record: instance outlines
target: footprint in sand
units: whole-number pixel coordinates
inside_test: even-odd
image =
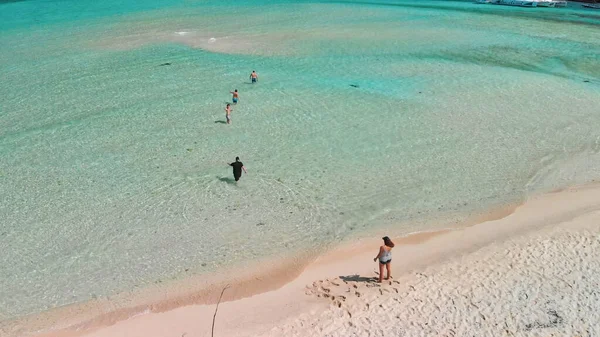
[[[355,294],[357,297],[361,297],[361,293],[357,291],[356,290]]]
[[[389,290],[384,288],[382,290],[381,288],[379,289],[380,295],[383,295],[385,291],[386,292],[389,293],[390,292]]]

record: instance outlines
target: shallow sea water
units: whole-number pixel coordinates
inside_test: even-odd
[[[444,1],[332,1],[328,2],[242,1],[34,1],[0,2],[0,192],[0,319],[8,319],[193,274],[200,274],[266,257],[285,256],[304,250],[319,251],[336,241],[371,233],[408,232],[436,229],[436,225],[423,220],[477,212],[496,205],[523,200],[527,195],[600,178],[600,15],[581,9],[526,9]],[[239,155],[249,171],[236,186],[227,164]],[[236,87],[240,92],[240,103],[233,108],[233,125],[225,125],[224,107]],[[260,75],[259,83],[251,85],[247,77],[254,68]]]

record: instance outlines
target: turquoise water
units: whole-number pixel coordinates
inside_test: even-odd
[[[318,250],[347,237],[392,231],[405,233],[436,228],[424,219],[444,218],[451,214],[468,214],[499,204],[521,200],[529,194],[600,178],[600,14],[580,9],[527,9],[442,1],[87,1],[34,1],[0,2],[0,192],[0,321],[194,274],[201,274],[265,257],[288,255],[301,250]],[[249,171],[236,186],[227,164],[239,155]],[[226,126],[223,107],[236,87],[242,97],[232,113],[234,123]],[[259,84],[249,85],[247,77],[254,68],[260,74]]]

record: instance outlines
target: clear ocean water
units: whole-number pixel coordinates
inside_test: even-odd
[[[321,248],[350,237],[393,230],[406,233],[436,228],[419,220],[443,218],[451,214],[468,214],[500,204],[522,200],[531,194],[600,178],[600,14],[574,5],[564,9],[518,8],[449,1],[387,0],[307,1],[135,0],[29,0],[0,2],[0,321],[153,284],[162,279],[176,279],[268,257]],[[227,164],[239,155],[249,171],[236,186]],[[225,124],[224,108],[232,89],[240,90],[240,103],[234,107],[231,126]],[[252,70],[259,72],[259,82],[253,86],[247,79]]]

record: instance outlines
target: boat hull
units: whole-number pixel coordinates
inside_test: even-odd
[[[496,4],[503,5],[511,6],[530,7],[537,7],[538,3],[539,2],[532,1],[512,0],[500,0],[496,2]]]
[[[550,8],[559,7],[567,7],[567,1],[561,0],[476,0],[476,3],[481,4],[491,4],[511,6],[528,7],[546,7]]]

